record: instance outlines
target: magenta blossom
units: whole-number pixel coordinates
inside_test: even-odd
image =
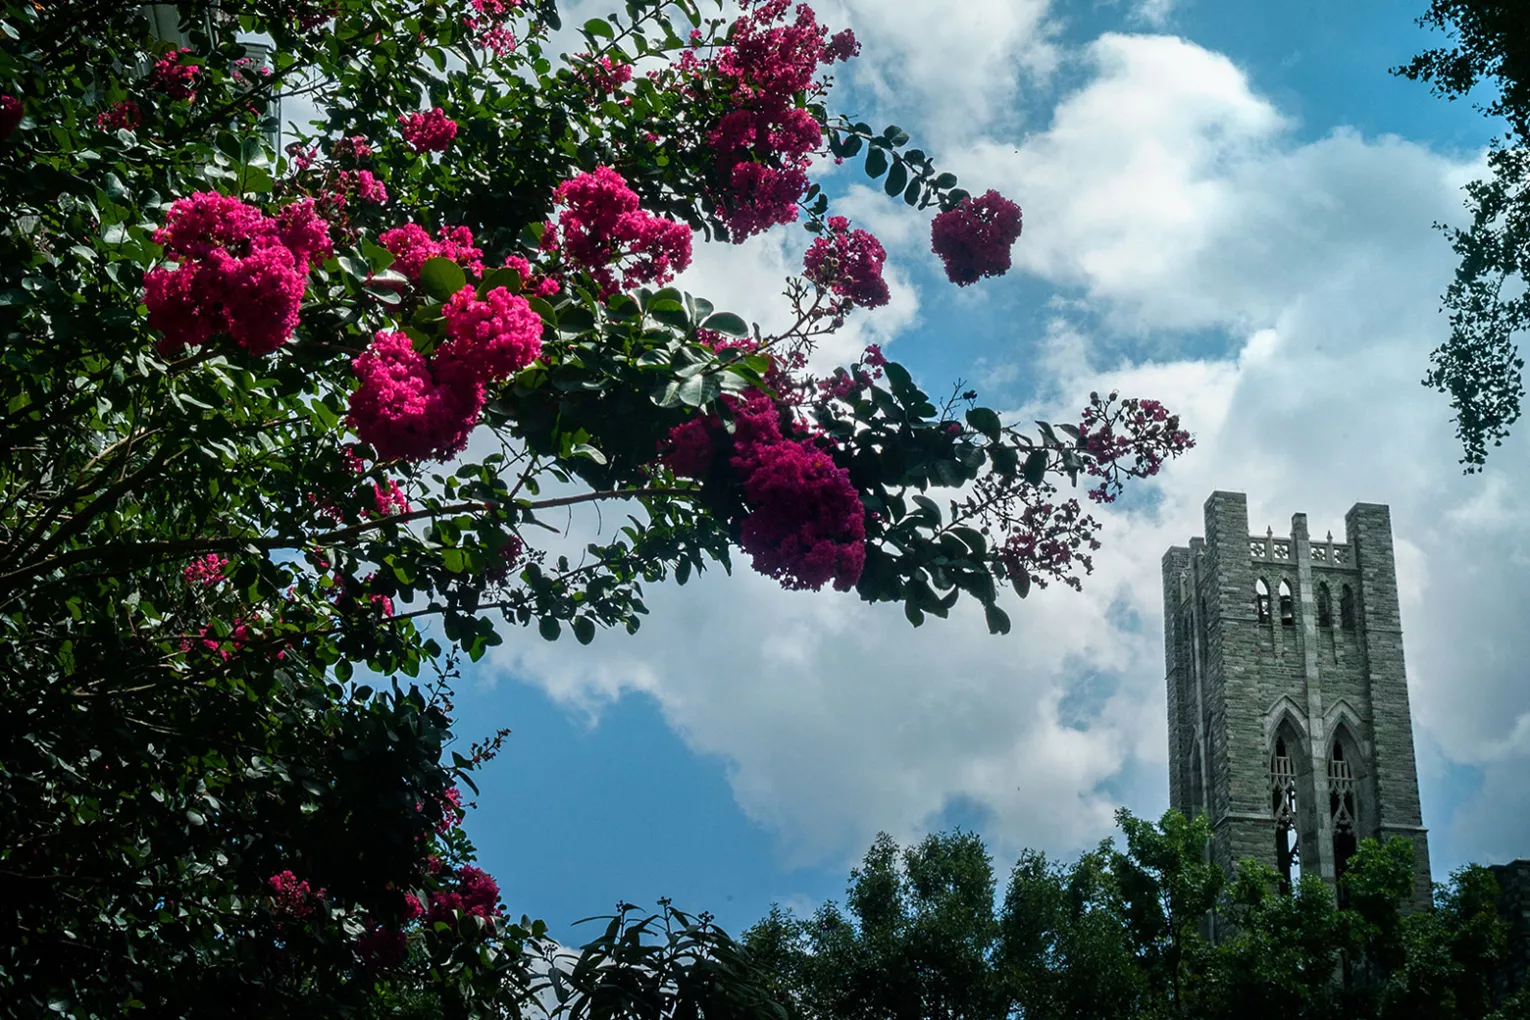
[[[887,252],[874,236],[862,229],[849,230],[849,221],[842,216],[828,217],[829,233],[814,240],[804,257],[804,275],[813,283],[845,298],[859,307],[872,308],[887,304],[890,290],[881,275]]]
[[[934,216],[931,229],[931,250],[943,260],[948,278],[959,286],[967,286],[981,278],[1002,275],[1011,267],[1011,248],[1022,232],[1021,208],[992,189],[977,198],[967,196],[955,208]]]
[[[427,112],[402,115],[398,118],[405,141],[418,153],[447,151],[457,131],[457,123],[446,116],[442,108],[436,107]]]
[[[375,448],[379,459],[444,459],[464,449],[483,403],[483,387],[476,380],[448,372],[437,375],[423,356],[414,350],[408,335],[380,330],[367,350],[353,361],[353,369],[361,384],[349,399],[349,422],[361,439]]]
[[[151,70],[149,82],[150,87],[167,95],[170,99],[194,101],[197,94],[195,86],[199,71],[199,65],[182,63],[182,58],[193,51],[189,48],[182,47],[167,52],[156,61]]]

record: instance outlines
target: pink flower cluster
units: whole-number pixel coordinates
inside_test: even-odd
[[[603,165],[590,173],[583,173],[559,185],[553,196],[563,207],[556,225],[545,225],[542,246],[550,251],[559,247],[571,262],[590,273],[605,294],[646,284],[663,284],[689,265],[691,257],[691,231],[687,225],[649,214],[639,208],[639,198],[617,171]],[[621,262],[620,279],[610,268]]]
[[[229,560],[215,553],[209,553],[194,560],[184,568],[183,575],[186,584],[209,586],[225,579],[223,571]]]
[[[1092,500],[1102,503],[1113,502],[1122,491],[1122,477],[1149,477],[1157,474],[1165,460],[1193,448],[1194,440],[1180,425],[1178,416],[1171,414],[1158,400],[1128,398],[1116,404],[1118,394],[1114,392],[1104,399],[1091,392],[1089,406],[1084,409],[1078,430],[1080,447],[1090,456],[1087,473],[1102,479],[1101,484],[1087,493]]]
[[[324,899],[327,890],[321,888],[313,892],[306,880],[299,881],[291,870],[285,870],[268,878],[274,910],[277,914],[286,918],[301,920],[311,915],[315,908],[314,901]]]
[[[401,115],[398,119],[404,139],[416,153],[435,152],[444,152],[449,147],[457,131],[456,122],[447,117],[442,108],[436,107],[427,112]]]
[[[198,632],[198,643],[204,648],[210,651],[216,651],[222,661],[227,662],[233,657],[230,649],[224,647],[224,642],[219,640],[215,634],[209,636],[210,627],[201,627]],[[227,643],[235,651],[240,650],[250,639],[250,627],[237,616],[233,623]],[[191,640],[183,639],[180,643],[180,651],[189,652],[193,646]]]
[[[131,100],[123,100],[97,115],[96,126],[103,131],[115,131],[119,129],[135,130],[141,124],[142,114],[138,104]]]
[[[829,235],[816,238],[804,256],[804,275],[817,286],[830,290],[858,306],[872,308],[887,304],[889,298],[889,290],[882,273],[886,257],[885,249],[873,235],[862,229],[850,230],[848,220],[841,216],[828,217]]]
[[[337,139],[331,145],[331,151],[332,157],[338,160],[342,159],[358,163],[370,157],[374,150],[363,136],[357,135]]]
[[[373,204],[385,204],[388,200],[388,194],[385,185],[368,170],[340,170],[337,176],[338,207],[343,207],[345,203],[345,196],[352,191],[363,201]]]
[[[462,821],[465,812],[462,806],[462,797],[460,789],[456,786],[452,786],[443,791],[439,802],[442,810],[442,818],[436,823],[436,833],[445,834]]]
[[[390,516],[396,513],[409,513],[412,508],[406,496],[395,479],[389,479],[386,488],[377,483],[373,483],[375,513],[379,518]]]
[[[597,94],[608,95],[615,93],[632,79],[632,64],[620,61],[614,61],[608,54],[592,60],[589,53],[579,55],[587,61],[577,70],[579,75]]]
[[[524,553],[524,543],[520,537],[512,534],[507,536],[507,543],[500,551],[499,558],[486,567],[485,576],[492,583],[501,584],[508,580],[510,573],[522,560]]]
[[[740,546],[751,555],[754,569],[777,579],[785,588],[817,590],[830,581],[837,590],[850,590],[859,579],[865,562],[865,517],[860,498],[846,471],[812,441],[783,435],[780,411],[770,397],[758,393],[743,401],[728,397],[735,421],[728,466],[740,484],[747,511],[740,522]],[[726,434],[717,418],[698,418],[676,427],[671,433],[664,461],[678,474],[705,479],[717,463]]]
[[[476,14],[463,18],[463,24],[477,36],[477,42],[500,58],[514,51],[516,40],[513,33],[502,24],[510,13],[521,7],[521,0],[469,0]]]
[[[240,57],[233,62],[231,77],[234,81],[247,81],[250,74],[263,78],[271,77],[272,70],[269,66],[263,65],[256,66],[252,58],[248,57]]]
[[[426,924],[442,921],[453,924],[459,915],[480,917],[487,919],[500,916],[499,889],[496,882],[490,875],[471,865],[465,865],[457,869],[455,889],[430,893],[430,906],[425,915]]]
[[[14,96],[7,94],[0,96],[0,140],[6,140],[15,132],[24,116],[24,109],[20,100]]]
[[[1011,266],[1011,248],[1022,232],[1021,208],[992,189],[977,198],[967,196],[956,207],[934,217],[931,229],[931,250],[943,260],[949,281],[961,286],[968,285],[983,277],[1003,275]]]
[[[192,50],[184,47],[169,51],[156,60],[151,70],[149,82],[150,87],[167,95],[170,99],[194,101],[197,94],[195,86],[199,71],[199,65],[182,63],[182,58]]]
[[[547,297],[557,293],[561,286],[555,278],[538,274],[532,267],[527,259],[518,255],[510,255],[505,258],[504,266],[517,271],[522,279],[522,290],[536,297]]]
[[[484,401],[483,385],[445,372],[439,373],[412,345],[410,338],[401,332],[379,331],[368,349],[351,362],[361,386],[349,396],[349,420],[359,437],[373,447],[379,459],[419,460],[450,457],[464,449]]]
[[[252,355],[266,355],[288,341],[296,327],[310,260],[327,258],[331,250],[325,221],[317,217],[310,199],[285,207],[274,220],[234,197],[212,192],[200,192],[176,201],[154,239],[178,268],[155,267],[145,275],[145,303],[150,310],[149,324],[164,334],[159,349],[167,355],[207,342],[215,334],[226,333]]]
[[[541,352],[542,319],[522,296],[513,294],[505,287],[492,288],[480,300],[472,286],[466,286],[448,300],[442,308],[448,340],[435,351],[434,359],[452,378],[466,378],[481,384],[504,380],[538,358]]]
[[[450,297],[442,308],[447,338],[427,360],[404,334],[386,331],[377,333],[371,346],[352,363],[361,385],[350,397],[350,423],[362,440],[372,445],[381,459],[419,460],[452,456],[464,447],[482,409],[486,385],[504,381],[540,356],[543,322],[524,297],[497,286],[480,298],[471,284]],[[418,280],[423,264],[432,257],[451,258],[476,278],[485,274],[481,250],[475,246],[469,227],[442,227],[436,240],[415,223],[384,232],[379,239],[395,257],[394,267],[409,280]],[[526,259],[513,255],[505,263],[522,274],[524,288],[539,296],[557,291],[557,282],[535,278]]]
[[[1076,498],[1059,503],[1039,502],[1026,506],[997,555],[1010,578],[1026,577],[1039,587],[1046,588],[1049,577],[1061,581],[1076,590],[1081,590],[1081,579],[1071,573],[1075,561],[1083,566],[1086,574],[1092,572],[1092,558],[1082,549],[1097,550],[1101,543],[1094,537],[1099,524],[1083,512]]]
[[[822,139],[821,126],[810,112],[797,106],[797,94],[812,91],[819,65],[851,57],[860,49],[849,29],[829,39],[808,4],[797,4],[795,22],[784,24],[791,0],[766,0],[733,23],[727,43],[712,62],[734,109],[724,115],[707,137],[716,154],[725,218],[735,243],[775,225],[796,220],[797,203],[807,188],[806,170]]]
[[[484,272],[481,249],[473,246],[473,236],[470,228],[463,226],[440,228],[437,239],[433,240],[423,228],[413,222],[383,232],[377,240],[396,257],[392,267],[410,280],[418,280],[420,269],[424,262],[433,257],[443,257],[455,261],[470,274],[481,277]]]

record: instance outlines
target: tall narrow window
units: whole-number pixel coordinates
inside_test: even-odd
[[[1352,764],[1345,756],[1343,743],[1336,740],[1332,746],[1328,766],[1329,807],[1332,824],[1335,874],[1338,885],[1340,906],[1347,904],[1347,889],[1342,880],[1348,869],[1348,865],[1357,847],[1355,789],[1355,781]]]
[[[1258,622],[1269,622],[1271,617],[1270,594],[1268,586],[1263,578],[1256,580],[1255,603]]]
[[[1270,787],[1272,811],[1275,823],[1276,858],[1281,892],[1288,893],[1300,882],[1300,865],[1298,829],[1298,797],[1295,764],[1289,752],[1286,739],[1282,736],[1277,738],[1270,764]]]
[[[1294,626],[1294,601],[1289,583],[1282,578],[1278,589],[1280,618],[1283,625]]]
[[[1332,601],[1330,589],[1326,582],[1319,582],[1316,593],[1317,625],[1322,628],[1331,628],[1333,624]]]
[[[1342,628],[1346,630],[1353,630],[1355,626],[1356,616],[1353,592],[1349,584],[1344,584],[1341,589],[1340,598],[1340,623]]]

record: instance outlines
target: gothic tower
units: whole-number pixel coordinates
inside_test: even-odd
[[[1384,505],[1357,503],[1345,517],[1345,542],[1310,539],[1305,514],[1293,515],[1290,536],[1250,535],[1245,494],[1215,491],[1204,506],[1205,536],[1168,550],[1162,560],[1169,729],[1170,806],[1191,815],[1207,812],[1213,828],[1212,855],[1228,869],[1248,856],[1274,867],[1287,885],[1299,874],[1318,874],[1332,886],[1361,838],[1406,836],[1415,849],[1415,905],[1427,905],[1432,894],[1426,831],[1421,820],[1389,513]]]

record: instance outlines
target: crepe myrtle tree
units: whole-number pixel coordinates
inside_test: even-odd
[[[1010,629],[999,595],[1088,573],[1096,524],[1056,483],[1087,474],[1099,502],[1191,445],[1177,419],[1155,401],[1094,396],[1078,422],[1017,430],[961,388],[936,401],[875,347],[821,379],[806,371],[813,344],[888,297],[880,242],[839,215],[807,173],[815,156],[859,157],[892,198],[933,213],[931,249],[959,287],[1006,272],[1021,210],[995,191],[970,196],[903,132],[828,112],[829,71],[860,46],[784,0],[747,3],[739,18],[705,17],[693,2],[639,3],[583,25],[576,55],[546,49],[560,17],[546,0],[352,0],[180,3],[181,41],[157,40],[137,2],[6,3],[0,27],[0,664],[0,993],[18,1008],[70,1015],[324,1015],[495,1015],[522,1009],[538,923],[511,924],[461,828],[462,793],[504,733],[462,748],[451,730],[453,657],[476,659],[518,627],[589,643],[601,628],[638,629],[644,585],[730,563],[734,548],[788,589],[832,588],[902,607],[914,624],[974,597],[996,633]],[[733,242],[795,222],[814,233],[801,274],[785,283],[793,323],[775,334],[668,285],[691,261],[694,236]],[[586,503],[620,507],[626,522],[571,558],[543,548],[563,508]],[[274,95],[308,96],[323,114],[279,154],[263,117]],[[255,34],[275,44],[267,65],[237,40]]]

